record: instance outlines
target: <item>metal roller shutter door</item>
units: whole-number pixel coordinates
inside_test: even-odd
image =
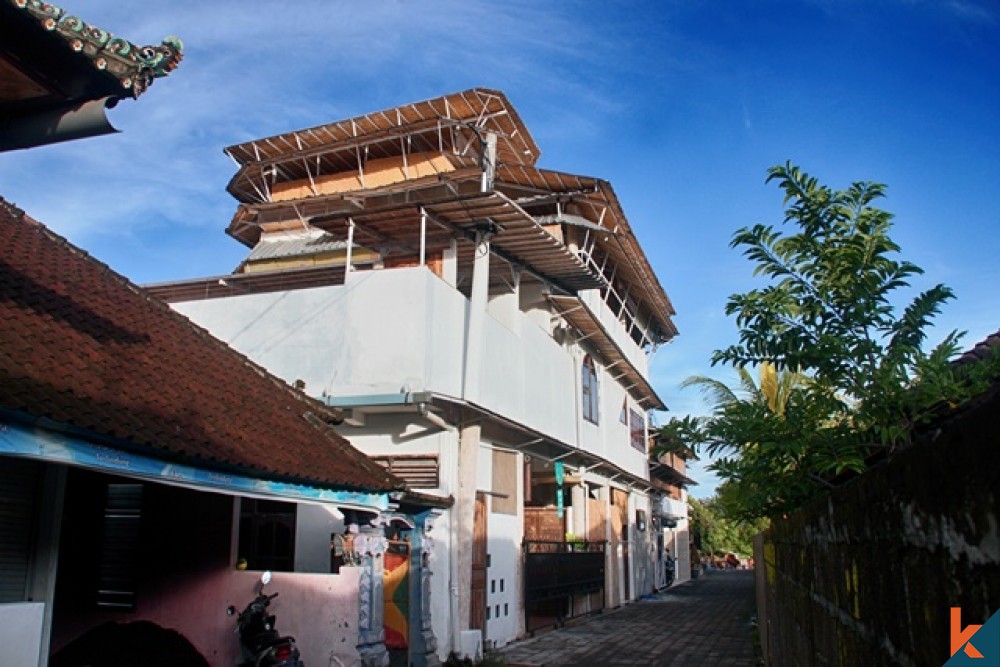
[[[33,542],[35,537],[37,493],[42,467],[38,462],[0,456],[0,603],[25,601]]]

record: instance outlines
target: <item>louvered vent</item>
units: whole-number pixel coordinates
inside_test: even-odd
[[[130,611],[135,609],[137,582],[140,564],[140,541],[141,533],[143,485],[132,483],[108,483],[104,519],[104,529],[97,600],[97,606],[105,608],[112,608]]]
[[[375,462],[381,465],[394,475],[401,478],[412,488],[420,488],[427,489],[439,487],[439,472],[438,459],[436,455],[401,455],[397,456],[375,456],[371,457]]]
[[[0,603],[23,601],[27,599],[27,583],[29,574],[36,516],[36,504],[41,468],[39,464],[33,461],[3,457],[0,466]]]

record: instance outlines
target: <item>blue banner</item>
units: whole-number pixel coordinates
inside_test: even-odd
[[[239,494],[272,496],[294,501],[310,501],[373,510],[387,510],[389,502],[387,494],[333,490],[298,484],[285,483],[166,462],[101,445],[97,445],[61,433],[40,428],[28,428],[0,423],[0,455],[22,456],[48,462],[70,465],[168,483]]]

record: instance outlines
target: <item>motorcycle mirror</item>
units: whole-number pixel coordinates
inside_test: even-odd
[[[271,571],[267,570],[261,576],[261,582],[262,586],[269,584],[271,580]]]

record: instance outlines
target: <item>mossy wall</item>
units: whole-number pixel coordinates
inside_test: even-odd
[[[826,499],[777,521],[757,541],[758,603],[762,645],[769,665],[941,665],[950,657],[949,608],[962,608],[962,626],[984,623],[1000,606],[1000,392],[996,390],[944,422],[910,448],[835,491]]]

